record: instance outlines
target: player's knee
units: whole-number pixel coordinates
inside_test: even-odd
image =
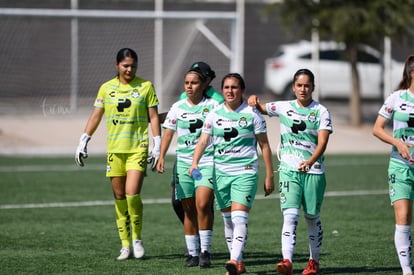
[[[295,225],[298,223],[299,217],[299,209],[295,208],[286,208],[288,209],[283,209],[283,215],[284,223],[286,224],[290,224]]]

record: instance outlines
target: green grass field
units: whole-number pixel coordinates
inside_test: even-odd
[[[172,162],[169,158],[168,173],[162,175],[150,172],[145,180],[142,196],[144,200],[144,217],[143,238],[146,251],[146,259],[138,260],[116,261],[120,247],[115,224],[110,183],[105,177],[104,157],[91,157],[86,160],[86,167],[82,169],[76,167],[72,158],[13,158],[3,156],[0,161],[0,274],[225,274],[224,264],[229,257],[223,235],[223,226],[220,214],[216,210],[212,254],[212,269],[183,268],[184,239],[183,230],[170,205],[170,182]],[[328,155],[326,159],[328,185],[322,215],[324,238],[321,259],[321,274],[401,274],[393,243],[394,219],[387,192],[386,172],[388,157],[384,155]],[[248,274],[275,274],[274,265],[280,258],[280,234],[282,223],[278,197],[274,194],[267,198],[263,198],[261,175],[259,191],[249,217],[249,237],[245,252],[245,261]],[[298,230],[294,262],[295,274],[301,274],[308,258],[306,223],[301,214]]]

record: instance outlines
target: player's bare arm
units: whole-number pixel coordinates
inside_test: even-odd
[[[409,162],[414,162],[414,159],[413,159],[409,149],[410,148],[414,147],[413,146],[393,137],[392,135],[385,130],[385,127],[388,121],[387,119],[381,116],[378,116],[373,127],[373,135],[380,139],[382,141],[396,147],[400,155],[405,159],[411,161]]]
[[[324,153],[327,147],[328,141],[329,141],[329,137],[331,132],[327,130],[320,130],[318,133],[318,143],[312,155],[309,159],[304,161],[299,165],[298,170],[298,171],[303,172],[305,173],[309,171],[312,166]]]
[[[274,190],[274,176],[273,171],[272,154],[267,135],[266,133],[262,133],[264,134],[260,134],[256,135],[256,138],[261,149],[266,171],[266,176],[264,186],[265,197],[271,194]]]
[[[165,129],[163,135],[161,143],[160,151],[160,155],[159,160],[157,166],[157,171],[160,173],[164,173],[165,157],[172,140],[173,137],[175,133],[176,132],[170,129]]]
[[[195,148],[194,152],[193,161],[191,166],[189,169],[189,173],[190,177],[192,174],[192,170],[198,168],[198,164],[200,159],[203,154],[205,149],[209,143],[210,139],[210,135],[206,134],[207,133],[202,133]]]
[[[266,108],[265,104],[260,104],[260,99],[255,95],[250,95],[247,101],[249,106],[256,108],[262,114],[267,114]]]

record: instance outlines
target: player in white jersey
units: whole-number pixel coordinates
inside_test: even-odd
[[[76,151],[75,160],[78,166],[85,166],[82,159],[87,157],[87,143],[99,125],[104,114],[107,128],[107,169],[106,176],[110,178],[114,200],[117,227],[122,247],[117,260],[127,260],[132,253],[135,258],[142,258],[145,252],[141,238],[143,214],[143,206],[140,193],[143,184],[148,154],[148,123],[149,117],[154,123],[150,125],[154,139],[154,147],[151,154],[154,158],[158,158],[160,148],[161,132],[158,120],[158,113],[157,108],[158,100],[152,83],[137,76],[138,56],[132,49],[124,48],[119,50],[116,59],[117,76],[101,85],[96,98],[93,111],[88,121]],[[133,249],[131,252],[131,240]]]
[[[330,114],[324,106],[313,100],[312,96],[315,86],[313,73],[306,69],[300,69],[294,74],[292,88],[296,96],[296,100],[271,102],[266,104],[261,104],[256,96],[249,97],[249,104],[256,107],[264,114],[280,117],[280,153],[279,181],[280,203],[284,221],[281,235],[283,260],[276,264],[276,272],[287,275],[293,274],[292,261],[296,237],[296,228],[299,218],[299,209],[303,205],[304,215],[307,222],[310,253],[309,261],[302,274],[306,275],[319,273],[319,258],[323,233],[320,218],[320,211],[323,200],[326,183],[324,165],[324,158],[323,154],[327,146],[332,129]]]
[[[222,90],[225,103],[216,108],[206,118],[200,138],[195,150],[192,166],[189,170],[190,175],[194,169],[200,168],[202,164],[200,160],[203,153],[212,142],[214,149],[214,164],[215,184],[214,188],[217,204],[217,208],[221,211],[224,222],[225,237],[230,254],[230,259],[226,264],[227,274],[234,275],[246,272],[243,260],[243,252],[247,237],[248,214],[256,195],[258,179],[258,167],[257,142],[261,149],[266,169],[266,176],[264,184],[265,195],[269,195],[274,189],[272,162],[272,155],[267,136],[266,122],[260,113],[246,103],[243,99],[245,84],[243,78],[238,74],[232,73],[225,76],[222,81]]]
[[[224,102],[222,95],[214,89],[214,87],[210,85],[213,80],[216,76],[214,70],[209,66],[211,65],[201,61],[199,61],[194,63],[190,66],[189,70],[196,70],[205,77],[208,83],[208,87],[206,88],[205,95],[207,98],[211,98],[216,101],[220,103]],[[175,180],[176,178],[175,173],[173,173],[171,185],[172,189],[172,204],[174,211],[183,225],[184,221],[184,213],[181,202],[180,200],[176,198],[176,192],[175,187],[176,183]],[[159,114],[161,124],[164,123],[167,113],[167,112]],[[188,96],[185,90],[180,94],[179,99],[186,99]],[[213,218],[214,216],[213,202],[212,206]],[[176,170],[174,167],[174,171]],[[188,254],[186,251],[186,255]]]
[[[378,116],[373,127],[373,134],[385,143],[392,145],[392,149],[389,163],[388,172],[389,196],[394,209],[395,217],[395,222],[394,241],[402,270],[402,275],[412,275],[411,258],[412,245],[411,240],[412,206],[414,195],[414,54],[407,58],[403,72],[403,76],[397,91],[393,92],[385,101],[378,113]],[[389,120],[393,120],[393,133],[391,134],[384,129]]]
[[[181,202],[184,213],[184,227],[185,237],[188,253],[185,263],[186,267],[196,266],[205,267],[210,267],[211,263],[210,258],[210,249],[212,236],[213,220],[213,214],[211,210],[213,201],[213,156],[212,145],[210,145],[201,159],[200,165],[200,169],[203,176],[200,180],[196,180],[188,175],[188,170],[191,165],[193,157],[194,149],[200,136],[202,127],[207,114],[220,104],[217,100],[207,96],[206,92],[210,81],[206,78],[198,68],[191,68],[186,74],[184,78],[184,86],[187,97],[173,104],[165,119],[163,126],[164,132],[161,144],[160,157],[157,166],[158,172],[163,173],[164,171],[165,156],[175,133],[177,133],[177,138],[176,161],[174,174],[175,178],[175,198]]]

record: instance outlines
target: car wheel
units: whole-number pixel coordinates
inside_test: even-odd
[[[283,99],[288,100],[290,100],[295,99],[295,95],[292,89],[292,85],[293,83],[291,82],[287,84],[284,89],[282,95]]]

